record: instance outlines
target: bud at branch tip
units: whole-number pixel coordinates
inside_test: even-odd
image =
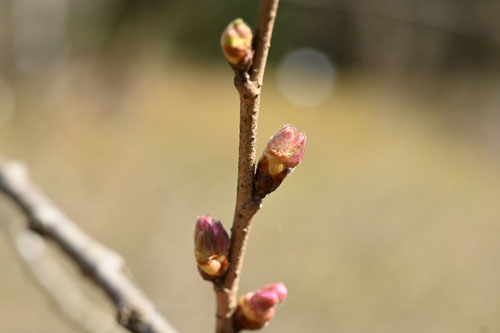
[[[253,36],[251,28],[240,18],[239,18],[232,21],[223,32],[221,38],[221,48],[228,62],[233,66],[242,70],[246,70],[251,66],[253,58],[253,53],[252,44]]]

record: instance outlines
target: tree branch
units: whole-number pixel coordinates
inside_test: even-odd
[[[18,228],[10,227],[8,233],[17,252],[34,279],[56,305],[61,313],[74,324],[86,332],[93,333],[116,333],[123,332],[124,329],[117,325],[110,316],[109,312],[96,306],[81,289],[78,282],[58,263],[53,254],[48,251],[46,241],[38,234],[30,230],[13,230]]]
[[[258,83],[261,88],[268,55],[271,44],[271,39],[279,2],[279,0],[262,0],[259,16],[258,27],[256,34],[255,53],[253,61],[253,65],[250,71],[251,75],[251,80]]]
[[[176,332],[162,316],[156,310],[153,305],[131,281],[124,273],[124,261],[118,254],[102,245],[83,232],[74,222],[67,217],[28,179],[25,168],[19,163],[11,162],[0,165],[0,190],[14,201],[21,208],[28,218],[29,227],[37,233],[55,242],[82,270],[85,275],[93,280],[108,296],[116,307],[117,313],[117,321],[131,332],[144,333],[171,333]]]
[[[231,244],[228,271],[221,281],[216,281],[215,286],[217,301],[217,310],[216,333],[231,333],[235,331],[232,321],[232,316],[236,308],[239,279],[241,272],[246,244],[252,223],[252,218],[260,207],[260,201],[254,201],[253,195],[256,154],[257,124],[263,78],[271,41],[272,32],[278,7],[279,0],[262,0],[257,31],[255,35],[255,54],[253,60],[253,65],[248,72],[235,69],[235,84],[240,97],[240,122],[237,194],[235,211],[231,235]]]

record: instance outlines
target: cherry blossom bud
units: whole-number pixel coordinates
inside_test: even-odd
[[[195,240],[195,256],[200,273],[204,279],[212,280],[224,274],[228,265],[228,259],[227,259],[230,242],[228,235],[220,221],[214,220],[209,215],[198,217],[195,229],[194,242]]]
[[[268,194],[274,191],[281,183],[286,176],[293,171],[295,167],[301,163],[305,148],[306,142],[306,137],[304,133],[300,133],[296,128],[290,125],[285,125],[282,129],[275,134],[269,141],[265,150],[258,164],[255,179],[254,197],[258,200],[263,198]]]
[[[249,68],[252,62],[253,55],[252,44],[253,34],[249,26],[240,18],[239,18],[232,21],[226,28],[222,34],[221,39],[221,48],[228,62],[232,65],[240,69],[244,70]]]
[[[244,295],[239,299],[238,306],[235,315],[235,326],[240,329],[245,329],[254,330],[259,329],[266,325],[275,314],[275,310],[276,306],[285,300],[288,292],[286,286],[282,283],[274,283],[261,288],[255,292]]]

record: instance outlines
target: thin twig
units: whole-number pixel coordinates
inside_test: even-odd
[[[216,333],[233,333],[235,330],[232,323],[232,316],[236,307],[239,278],[242,268],[245,249],[252,222],[253,217],[260,207],[260,201],[253,201],[254,176],[256,157],[257,124],[263,78],[278,6],[279,0],[262,0],[257,31],[255,35],[255,53],[252,66],[248,72],[236,70],[235,85],[240,95],[240,123],[238,172],[236,205],[231,235],[231,246],[229,259],[230,263],[228,270],[222,281],[217,281],[215,287],[217,302],[217,312]]]
[[[253,62],[253,66],[250,70],[251,76],[251,81],[256,82],[260,88],[261,88],[269,51],[271,44],[271,39],[279,2],[279,0],[262,0],[259,16],[258,27],[256,34],[255,53]]]
[[[118,254],[102,245],[83,232],[74,222],[67,217],[34,185],[30,181],[23,166],[15,162],[0,164],[0,189],[18,205],[27,216],[30,229],[55,242],[82,270],[85,275],[93,280],[99,287],[103,289],[116,307],[117,313],[117,321],[131,332],[144,333],[171,333],[176,332],[162,316],[156,310],[154,306],[130,280],[124,273],[124,261]]]

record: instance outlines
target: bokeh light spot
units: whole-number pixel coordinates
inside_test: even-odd
[[[331,94],[336,75],[334,67],[332,63],[326,54],[318,50],[306,47],[295,50],[287,54],[278,66],[276,78],[279,91],[291,104],[301,107],[314,107],[325,101]]]

